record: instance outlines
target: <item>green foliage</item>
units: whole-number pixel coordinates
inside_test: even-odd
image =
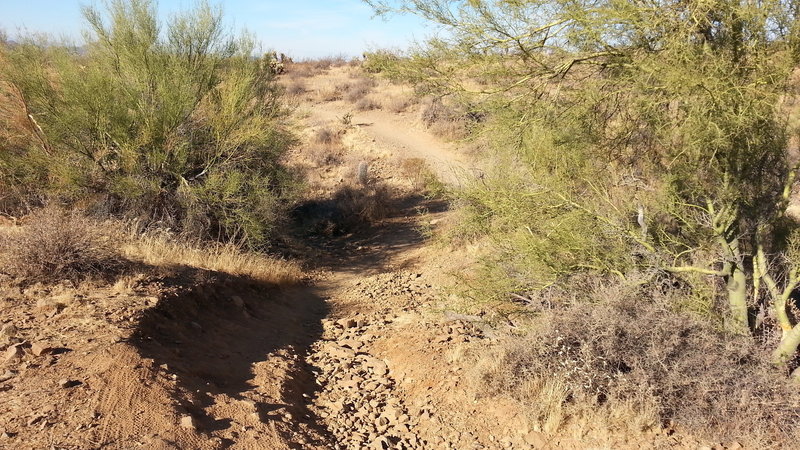
[[[361,66],[363,70],[369,73],[380,73],[396,67],[399,60],[399,56],[392,52],[387,50],[376,50],[378,51],[364,53],[364,60]]]
[[[422,92],[445,95],[489,113],[482,130],[494,144],[500,168],[463,193],[464,200],[482,230],[497,243],[498,255],[489,265],[507,279],[508,290],[525,290],[570,280],[572,273],[587,270],[615,273],[634,280],[671,270],[676,278],[689,271],[705,277],[684,277],[700,296],[694,304],[706,304],[707,293],[718,281],[710,273],[725,280],[758,278],[764,274],[751,273],[758,247],[779,261],[795,225],[783,217],[795,172],[788,153],[788,137],[797,131],[788,126],[781,105],[791,94],[789,78],[799,58],[797,1],[658,1],[654,2],[537,0],[507,2],[412,0],[399,2],[368,1],[379,12],[414,13],[447,30],[402,60],[395,72],[416,83]],[[731,301],[751,297],[756,304],[771,301],[763,283],[747,287],[727,283]],[[769,266],[780,280],[786,278],[784,263]]]
[[[151,221],[159,221],[202,237],[229,240],[255,246],[263,244],[279,219],[281,199],[287,194],[288,177],[277,161],[293,141],[280,122],[286,113],[281,104],[281,92],[266,64],[252,57],[255,45],[248,34],[234,35],[223,24],[221,11],[202,2],[192,11],[174,16],[164,27],[157,19],[154,2],[147,0],[125,1],[113,0],[105,13],[89,7],[83,9],[89,28],[85,53],[58,44],[30,40],[1,54],[0,78],[7,98],[6,118],[16,118],[17,135],[27,139],[0,138],[0,144],[12,150],[0,156],[0,186],[5,195],[22,203],[49,196],[101,206],[114,213],[139,216]]]

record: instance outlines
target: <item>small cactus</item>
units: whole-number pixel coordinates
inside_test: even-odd
[[[366,161],[361,161],[358,166],[357,171],[357,176],[358,182],[362,185],[366,185],[368,181],[368,165]]]

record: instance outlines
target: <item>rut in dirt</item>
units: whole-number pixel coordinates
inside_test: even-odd
[[[300,440],[299,436],[319,442],[328,441],[323,428],[316,429],[313,421],[301,421],[308,414],[300,398],[312,381],[307,379],[301,357],[320,336],[322,331],[320,321],[330,312],[322,294],[313,285],[280,289],[245,278],[205,271],[187,270],[172,280],[164,280],[166,291],[170,285],[180,286],[161,298],[158,304],[144,313],[131,340],[143,358],[150,360],[174,381],[176,409],[190,419],[191,427],[208,438],[212,448],[224,448],[244,442],[255,442],[279,432],[287,440]]]
[[[391,214],[375,225],[337,231],[331,235],[300,235],[307,244],[302,250],[311,269],[328,275],[305,285],[280,289],[240,277],[196,269],[177,269],[174,277],[162,280],[165,293],[156,306],[143,312],[130,342],[146,360],[174,385],[174,406],[190,426],[207,441],[207,448],[256,448],[278,434],[289,448],[359,448],[377,441],[377,448],[417,448],[422,442],[411,433],[412,422],[408,421],[403,435],[392,423],[407,416],[407,410],[392,392],[395,387],[385,363],[369,354],[365,345],[377,338],[382,319],[378,315],[338,310],[331,299],[363,277],[403,272],[395,262],[402,253],[426,244],[419,226],[420,211],[442,212],[448,207],[445,202],[414,195],[392,199]],[[324,200],[302,204],[298,209],[297,233],[304,233],[310,220],[331,220],[334,205]],[[321,405],[338,401],[340,421],[333,422],[329,408]],[[367,420],[376,423],[372,437],[366,428]],[[337,374],[330,373],[332,363],[338,365]],[[371,419],[359,412],[373,410]],[[372,397],[358,398],[362,390]],[[335,318],[353,314],[355,319]],[[345,374],[349,384],[341,383]]]
[[[422,275],[415,272],[413,262],[404,260],[403,255],[426,244],[426,238],[420,226],[420,213],[444,213],[449,206],[446,202],[415,195],[394,199],[392,206],[394,213],[375,226],[348,230],[339,230],[332,236],[306,237],[305,241],[314,243],[318,270],[330,272],[329,278],[321,284],[326,286],[326,298],[330,298],[331,317],[322,320],[323,333],[320,339],[313,343],[305,359],[308,372],[314,377],[315,385],[303,396],[313,421],[331,437],[330,447],[335,449],[392,448],[406,449],[427,448],[431,444],[416,432],[417,422],[431,415],[424,407],[406,405],[398,391],[398,385],[386,362],[370,352],[370,345],[382,336],[393,317],[389,308],[381,308],[381,296],[401,294],[412,299],[430,292],[430,287],[420,279]],[[324,201],[307,203],[299,208],[299,229],[307,228],[317,220],[327,221],[336,216],[335,203]],[[347,297],[375,298],[375,308],[362,308],[347,302]]]

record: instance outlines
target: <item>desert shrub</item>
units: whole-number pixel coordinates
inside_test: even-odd
[[[310,161],[318,166],[326,166],[338,164],[342,162],[342,147],[339,145],[312,145],[304,152]]]
[[[301,62],[292,64],[290,69],[286,74],[291,78],[309,78],[315,76],[317,72],[313,65],[309,63],[305,62]]]
[[[307,93],[307,87],[305,83],[301,80],[293,80],[286,88],[286,92],[288,95],[297,96]]]
[[[323,87],[318,90],[318,96],[321,101],[329,102],[341,100],[343,96],[344,91],[347,89],[348,85],[339,84],[335,85],[328,85]]]
[[[366,185],[355,185],[347,184],[337,190],[333,196],[333,200],[340,214],[339,225],[346,229],[351,229],[361,225],[373,225],[386,217],[390,211],[391,190],[387,185],[380,183],[371,183]]]
[[[405,111],[411,106],[412,102],[411,98],[393,96],[388,99],[385,105],[389,110],[395,113],[400,113]]]
[[[465,104],[461,104],[454,100],[446,100],[440,97],[428,98],[424,103],[420,115],[422,122],[437,135],[451,139],[463,139],[469,136],[472,130],[476,128],[476,125],[484,121],[485,117],[484,113],[469,111],[469,106]]]
[[[361,65],[363,70],[369,73],[380,73],[386,71],[388,68],[396,66],[399,60],[399,56],[388,50],[380,50],[373,52],[366,52],[364,55],[364,60]]]
[[[435,196],[441,194],[444,188],[434,172],[431,169],[428,163],[423,158],[404,158],[400,163],[400,169],[403,175],[410,180],[412,190],[416,192],[421,192]]]
[[[376,84],[375,80],[368,78],[360,78],[355,82],[348,85],[344,90],[345,94],[344,98],[350,102],[355,103],[365,98],[372,90]]]
[[[318,144],[328,145],[339,144],[341,141],[341,134],[337,131],[328,127],[321,127],[314,133],[313,141]]]
[[[310,65],[318,71],[323,71],[331,68],[345,66],[348,62],[346,57],[342,55],[334,55],[305,61],[305,63]]]
[[[105,14],[90,7],[84,10],[90,37],[85,54],[58,43],[27,40],[14,48],[2,51],[0,70],[0,100],[11,107],[16,128],[13,140],[0,135],[0,145],[8,149],[0,154],[0,193],[7,198],[16,198],[21,205],[52,196],[62,202],[80,202],[116,215],[135,216],[208,238],[259,246],[264,244],[277,225],[285,199],[291,189],[290,177],[278,161],[293,140],[282,123],[286,112],[281,103],[281,92],[267,61],[251,58],[255,44],[249,36],[231,34],[223,24],[220,11],[202,3],[193,11],[175,16],[163,28],[157,19],[154,3],[147,0],[126,1],[112,0]],[[0,116],[9,117],[8,108],[0,108]]]
[[[310,161],[319,166],[323,166],[340,163],[343,151],[342,137],[343,131],[340,129],[336,129],[329,126],[324,126],[317,129],[312,136],[312,142],[304,153]]]
[[[780,329],[784,337],[772,356],[790,372],[800,341],[800,324],[791,313],[788,301],[800,286],[800,224],[786,217],[799,169],[790,138],[798,133],[789,107],[797,95],[792,78],[798,62],[798,1],[771,1],[757,3],[720,1],[667,3],[539,1],[519,2],[461,2],[456,9],[439,0],[389,2],[368,0],[379,12],[398,11],[414,13],[452,32],[429,41],[395,66],[419,91],[454,100],[467,114],[453,114],[434,102],[423,112],[426,122],[458,125],[451,131],[460,132],[460,120],[467,119],[468,129],[490,135],[505,171],[493,173],[467,192],[465,204],[505,256],[490,261],[509,289],[539,275],[558,283],[579,272],[594,271],[625,278],[641,273],[671,272],[693,287],[687,292],[728,306],[724,325],[737,333],[756,335]],[[762,310],[772,311],[775,320],[752,320]],[[509,173],[518,185],[507,190]],[[564,264],[547,254],[562,257]]]
[[[629,292],[623,295],[595,291],[596,304],[557,305],[536,319],[535,328],[525,336],[508,343],[499,362],[483,373],[488,394],[509,393],[528,404],[537,421],[546,423],[552,413],[561,425],[605,410],[610,421],[617,412],[626,411],[617,420],[617,425],[643,417],[656,418],[655,426],[675,426],[699,438],[720,442],[740,441],[762,448],[790,445],[799,437],[800,397],[792,387],[778,381],[778,372],[765,355],[762,348],[747,337],[725,334],[692,316],[674,311],[668,303],[649,300],[646,292]],[[545,388],[556,382],[560,393],[555,399]],[[536,406],[540,396],[546,400]],[[647,420],[639,426],[648,427]]]
[[[381,105],[373,99],[368,97],[364,97],[359,100],[355,103],[355,108],[360,111],[367,111],[371,110],[380,109]]]
[[[12,230],[7,230],[0,234],[0,258],[3,264],[3,271],[20,279],[25,283],[42,282],[56,282],[67,279],[77,282],[89,279],[103,279],[116,275],[125,267],[124,260],[120,255],[114,240],[107,230],[77,210],[67,211],[57,207],[49,206],[33,212],[25,218],[25,225]]]

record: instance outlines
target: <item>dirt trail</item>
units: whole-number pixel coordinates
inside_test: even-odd
[[[388,151],[394,155],[409,158],[419,158],[427,162],[440,181],[451,186],[458,186],[470,172],[472,165],[468,158],[457,150],[455,145],[435,136],[423,127],[412,117],[379,110],[356,111],[344,101],[318,103],[312,106],[310,123],[338,122],[345,114],[350,113],[358,135],[355,139],[361,143]]]
[[[304,361],[315,382],[304,398],[311,421],[328,435],[328,449],[406,449],[539,448],[549,445],[543,435],[531,429],[520,411],[502,400],[476,399],[466,379],[469,352],[488,345],[490,332],[479,318],[448,312],[446,287],[452,282],[446,272],[461,270],[469,264],[469,255],[431,246],[421,229],[448,221],[447,204],[417,195],[406,196],[397,202],[394,213],[376,227],[353,234],[328,239],[317,263],[322,270],[316,286],[331,312],[321,321],[322,335],[312,343]],[[312,141],[314,129],[340,126],[344,114],[353,113],[345,136],[347,161],[370,160],[378,170],[378,180],[402,180],[396,162],[416,157],[425,161],[443,183],[457,186],[470,172],[471,162],[456,147],[423,128],[413,109],[398,115],[384,110],[355,111],[353,104],[341,99],[319,100],[314,94],[332,86],[353,82],[350,68],[337,68],[307,81],[311,88],[302,110],[306,112],[301,124]],[[329,167],[312,167],[313,172],[323,173],[322,182],[334,185],[347,182]],[[384,84],[375,87],[374,98],[386,97],[393,88]]]

